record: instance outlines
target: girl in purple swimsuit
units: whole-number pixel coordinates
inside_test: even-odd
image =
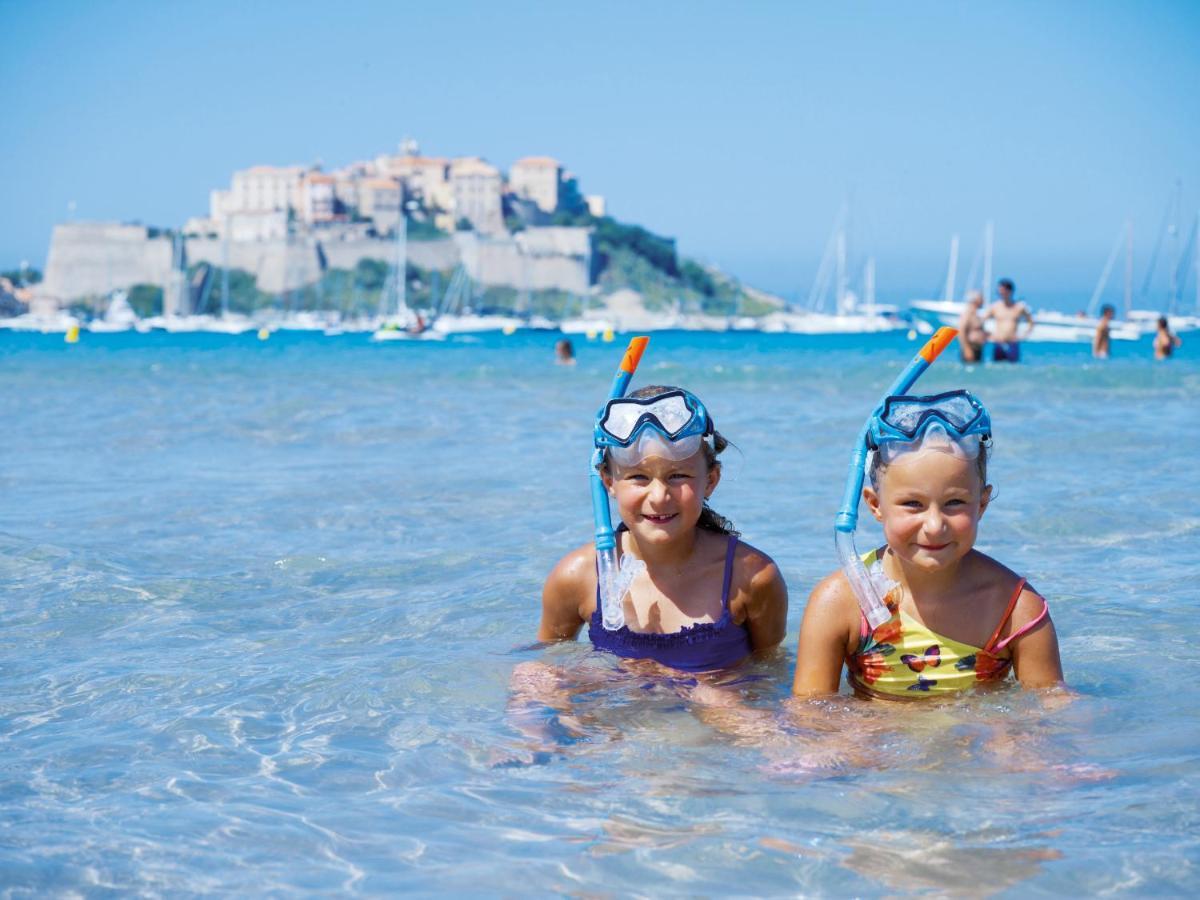
[[[627,572],[636,573],[620,597],[624,623],[614,628],[602,622],[595,546],[591,542],[571,551],[557,563],[544,584],[539,641],[574,640],[585,622],[594,647],[627,658],[652,660],[674,669],[699,672],[732,667],[754,651],[777,647],[786,633],[787,591],[777,566],[767,555],[739,540],[730,523],[706,505],[722,476],[719,456],[728,443],[715,429],[703,404],[688,391],[657,385],[608,402],[596,433],[609,429],[610,442],[597,441],[604,451],[599,473],[622,521],[617,536],[617,551]]]

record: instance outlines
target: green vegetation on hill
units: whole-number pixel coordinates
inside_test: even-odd
[[[157,285],[143,284],[137,284],[128,289],[127,301],[134,312],[140,317],[145,318],[162,314],[163,306],[163,289]]]
[[[674,240],[657,235],[639,226],[623,224],[610,217],[596,217],[577,209],[556,214],[555,224],[594,228],[595,257],[593,263],[593,275],[607,292],[630,288],[641,294],[646,308],[651,311],[678,310],[718,315],[763,315],[775,307],[748,294],[736,280],[687,258],[678,255]]]
[[[42,281],[42,274],[38,269],[31,267],[27,267],[24,269],[14,269],[0,272],[0,276],[7,279],[17,286],[28,285],[33,285]]]

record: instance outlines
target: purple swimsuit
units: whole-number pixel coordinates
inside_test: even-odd
[[[698,672],[730,667],[745,658],[752,650],[748,627],[732,622],[729,604],[729,595],[737,537],[730,534],[725,562],[721,600],[722,612],[717,622],[696,624],[668,634],[633,632],[626,625],[612,632],[603,627],[598,590],[596,606],[589,624],[589,637],[594,647],[625,658],[650,659],[676,669]]]

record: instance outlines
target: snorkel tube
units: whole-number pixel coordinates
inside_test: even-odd
[[[608,494],[600,474],[600,468],[604,462],[604,451],[597,446],[591,457],[590,481],[595,527],[595,544],[599,592],[603,626],[608,630],[618,630],[625,624],[621,603],[625,590],[620,589],[619,578],[620,573]],[[608,400],[623,398],[649,341],[647,336],[632,338],[624,354],[609,391]]]
[[[859,501],[862,492],[868,456],[868,430],[877,410],[889,396],[907,394],[918,379],[957,335],[957,329],[942,326],[927,342],[886,392],[862,427],[853,450],[842,503],[835,520],[835,545],[844,572],[853,589],[865,618],[872,630],[887,621],[890,615],[884,600],[885,593],[868,572],[855,546],[854,537],[857,525]]]

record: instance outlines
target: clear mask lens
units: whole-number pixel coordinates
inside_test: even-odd
[[[894,440],[883,442],[877,451],[884,464],[890,464],[896,459],[905,454],[930,450],[945,452],[963,459],[973,460],[977,458],[984,446],[980,435],[974,434],[963,436],[952,434],[938,420],[932,420],[927,426],[919,438],[909,441]]]
[[[610,404],[600,427],[616,441],[627,441],[644,418],[653,418],[667,435],[676,434],[687,425],[695,414],[681,395],[672,395],[657,399],[648,404],[631,401]]]
[[[676,441],[671,441],[655,430],[646,428],[629,447],[611,447],[607,449],[612,460],[619,465],[627,467],[636,465],[646,458],[658,457],[676,461],[688,459],[699,451],[705,438],[698,435],[689,436]]]
[[[941,418],[952,427],[961,431],[965,430],[978,418],[981,413],[966,396],[959,395],[939,399],[936,403],[914,400],[907,400],[890,404],[883,419],[886,424],[911,436],[915,434],[919,428],[923,417],[933,412],[934,421],[930,428],[937,424],[936,418]]]

